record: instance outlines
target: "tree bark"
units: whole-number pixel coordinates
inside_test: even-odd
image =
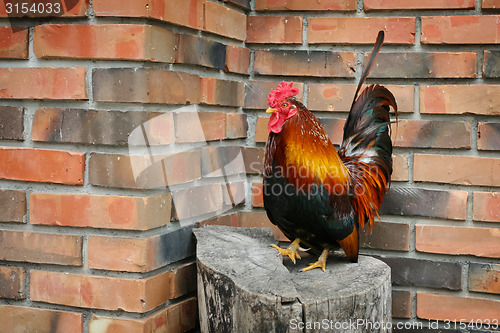
[[[316,261],[316,256],[307,256],[294,265],[287,257],[284,261],[276,250],[269,246],[275,242],[271,230],[264,228],[238,228],[222,226],[209,226],[193,230],[197,239],[198,299],[201,332],[390,332],[391,318],[391,293],[390,268],[380,260],[360,255],[358,263],[350,263],[344,255],[330,255],[326,267],[326,272],[316,269],[306,272],[300,272],[308,263]]]

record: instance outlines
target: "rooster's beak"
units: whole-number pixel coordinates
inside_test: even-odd
[[[272,113],[276,111],[276,109],[272,108],[268,108],[266,111],[266,113]]]

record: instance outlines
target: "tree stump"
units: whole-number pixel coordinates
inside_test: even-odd
[[[299,260],[295,266],[288,257],[284,260],[270,244],[275,243],[271,230],[266,228],[240,228],[221,226],[208,226],[193,230],[197,239],[197,268],[198,300],[201,332],[390,332],[391,320],[391,287],[389,266],[379,260],[365,256],[360,256],[358,263],[350,263],[345,256],[331,254],[327,262],[326,272],[316,269],[306,272],[298,272],[304,267],[318,259],[315,255]]]

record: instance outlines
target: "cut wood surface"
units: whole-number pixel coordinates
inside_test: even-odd
[[[316,269],[306,272],[299,271],[316,260],[316,256],[307,256],[293,264],[288,258],[284,260],[270,244],[275,243],[271,230],[266,228],[238,228],[222,226],[209,226],[193,230],[197,239],[198,297],[201,332],[388,332],[391,320],[391,293],[390,268],[384,263],[371,257],[359,256],[359,263],[350,263],[345,256],[331,255],[327,261],[326,272]]]

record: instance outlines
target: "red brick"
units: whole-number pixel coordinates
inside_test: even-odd
[[[478,136],[477,145],[479,150],[500,150],[500,122],[496,123],[490,122],[479,122],[478,127]]]
[[[93,4],[93,9],[96,16],[127,17],[139,17],[152,18],[196,29],[203,29],[203,10],[204,0],[189,0],[185,1],[167,0],[152,1],[148,0],[96,0]]]
[[[267,126],[269,121],[269,117],[258,117],[257,120],[255,138],[255,142],[266,142],[269,134],[268,128]]]
[[[262,81],[247,81],[245,91],[245,103],[244,107],[250,109],[261,109],[265,110],[269,107],[268,102],[268,96],[272,89],[276,89],[280,82],[278,81]],[[299,100],[303,100],[304,88],[304,84],[300,82],[293,82],[293,86],[299,89],[299,93],[295,97]]]
[[[34,52],[37,57],[42,58],[102,59],[133,60],[169,62],[174,62],[176,42],[174,34],[170,31],[159,27],[149,25],[123,24],[76,25],[48,24],[34,27]]]
[[[424,9],[475,9],[475,0],[422,0],[418,1],[408,0],[364,0],[363,4],[366,11],[375,10],[392,10],[399,9],[403,10]]]
[[[482,9],[496,9],[500,8],[500,1],[498,0],[482,0]]]
[[[422,252],[437,253],[455,255],[472,255],[480,257],[500,258],[500,234],[497,229],[491,228],[463,227],[429,225],[416,225],[416,250]]]
[[[217,79],[213,78],[201,77],[201,103],[213,105],[232,106],[243,106],[244,102],[244,97],[245,91],[244,82]]]
[[[226,138],[226,114],[222,112],[178,112],[174,114],[175,130],[175,141],[179,143],[192,142],[200,142],[222,140]],[[207,97],[213,100],[218,97],[216,94],[212,94],[212,97]]]
[[[500,42],[500,38],[497,30],[500,23],[500,16],[496,15],[485,15],[483,16],[444,16],[422,17],[421,21],[422,27],[422,31],[421,42],[425,44],[494,44]]]
[[[393,140],[393,145],[397,147],[437,148],[464,149],[470,149],[471,145],[471,122],[447,121],[409,120],[399,120],[397,124],[391,126],[392,130],[391,136]]]
[[[475,78],[477,73],[477,54],[474,52],[401,52],[399,53],[380,53],[377,57],[375,64],[370,73],[370,77],[377,78]],[[368,61],[369,53],[365,53],[365,64]]]
[[[25,288],[26,272],[25,268],[21,267],[5,266],[0,266],[0,298],[19,299],[24,299],[26,295],[25,294]]]
[[[500,194],[495,192],[474,192],[473,199],[473,219],[477,221],[500,222]]]
[[[352,52],[311,51],[301,50],[255,50],[254,70],[256,74],[267,75],[294,76],[331,77],[354,77],[354,68],[356,65],[356,53]]]
[[[174,191],[172,195],[175,211],[175,220],[181,220],[210,213],[214,213],[220,210],[224,207],[224,201],[222,187],[220,183],[215,183],[206,185],[194,186],[187,189]]]
[[[235,10],[217,3],[209,1],[205,1],[205,15],[204,30],[210,32],[239,40],[244,41],[246,37],[246,23],[247,17],[246,15]],[[169,0],[174,1],[176,0]]]
[[[131,230],[147,230],[170,224],[171,198],[169,194],[146,197],[133,197],[106,195],[69,194],[47,193],[31,193],[30,198],[30,224],[59,225],[65,226]]]
[[[406,155],[393,154],[392,159],[393,157],[393,172],[391,176],[391,181],[408,181],[409,179],[409,174],[408,159]]]
[[[239,214],[237,213],[227,215],[219,216],[210,219],[204,220],[199,223],[199,226],[214,225],[223,225],[227,226],[238,227],[239,219]]]
[[[290,16],[249,16],[247,19],[247,32],[246,43],[278,43],[276,44],[293,43],[298,44],[302,43],[302,30],[303,22],[302,17]]]
[[[86,86],[86,67],[59,68],[55,67],[33,67],[31,68],[0,68],[0,98],[9,99],[78,99],[83,100],[87,99]],[[29,85],[30,89],[26,89]]]
[[[483,85],[424,85],[420,87],[420,113],[445,114],[468,114],[491,115],[500,115],[500,85]],[[474,95],[474,100],[469,97]]]
[[[398,251],[410,251],[410,228],[409,224],[401,223],[396,223],[377,221],[372,228],[366,228],[360,232],[360,247],[368,249],[376,249]]]
[[[255,0],[255,10],[294,10],[298,11],[319,10],[351,11],[355,11],[358,3],[354,0],[349,0],[345,1],[339,0],[332,0],[309,2],[305,2],[302,0]]]
[[[153,248],[158,239],[157,237],[135,238],[112,237],[102,236],[96,236],[90,235],[88,241],[88,268],[132,272],[147,272],[157,268],[155,264]]]
[[[200,151],[188,151],[178,153],[158,155],[130,155],[93,153],[90,158],[89,163],[89,180],[90,184],[99,186],[140,189],[163,188],[170,185],[174,185],[193,181],[201,177],[200,158]]]
[[[83,332],[83,313],[54,310],[18,306],[4,305],[0,305],[0,331],[5,332],[27,332],[50,333],[67,333],[65,332],[79,333]]]
[[[460,321],[464,322],[466,327],[470,321],[485,323],[487,319],[491,323],[500,318],[500,302],[496,300],[457,296],[453,295],[438,294],[434,294],[423,292],[417,292],[417,317],[423,319],[440,320],[442,321],[447,320],[452,323],[457,322],[457,329],[460,325]]]
[[[468,287],[469,291],[483,292],[486,293],[500,294],[500,264],[471,263],[470,263],[469,266],[469,280]]]
[[[226,138],[228,139],[247,138],[248,127],[247,116],[248,115],[240,113],[226,113]]]
[[[308,84],[308,109],[314,111],[328,111],[349,112],[355,92],[357,86],[353,84]],[[383,85],[392,92],[396,99],[398,107],[398,113],[400,112],[404,113],[413,112],[414,106],[414,86],[408,85]]]
[[[245,181],[232,181],[222,185],[224,203],[226,208],[230,207],[230,206],[234,207],[241,204],[245,204],[246,190]]]
[[[28,29],[26,28],[19,30],[14,31],[11,27],[0,27],[0,58],[17,59],[28,59]]]
[[[92,75],[94,100],[100,102],[125,102],[148,103],[186,104],[187,103],[196,104],[200,103],[200,80],[199,76],[182,72],[175,72],[157,68],[100,68],[94,69]],[[169,81],[169,85],[164,83]],[[171,89],[171,87],[176,87],[176,89]]]
[[[102,333],[125,332],[129,333],[160,332],[167,332],[178,333],[190,331],[196,327],[198,319],[197,306],[197,299],[193,297],[168,306],[154,313],[143,319],[138,319],[123,317],[118,318],[116,317],[93,316],[89,325],[89,333]]]
[[[24,191],[16,190],[10,190],[0,189],[0,207],[3,207],[0,211],[0,222],[12,222],[23,223],[26,212],[26,195]]]
[[[37,12],[38,13],[29,12],[25,14],[21,12],[19,13],[13,13],[7,14],[6,10],[6,6],[0,6],[0,17],[27,17],[31,18],[40,17],[80,17],[87,16],[87,13],[89,5],[89,0],[74,0],[70,1],[67,0],[59,2],[61,5],[60,9],[60,13],[55,13],[56,7],[54,7],[54,12],[50,14],[48,10]],[[40,3],[39,1],[34,3]],[[56,2],[50,2],[53,4]]]
[[[264,207],[263,198],[263,183],[261,182],[253,182],[252,185],[252,206],[255,207]]]
[[[195,244],[192,230],[195,224],[187,224],[189,225],[172,228],[168,228],[157,235],[142,237],[133,236],[129,237],[103,236],[91,235],[88,238],[88,267],[94,269],[134,272],[146,273],[185,259],[191,257],[195,254]]]
[[[226,54],[225,71],[243,74],[249,74],[250,60],[250,50],[247,48],[236,46],[230,45],[226,45]]]
[[[24,232],[16,231],[0,230],[0,260],[63,265],[82,266],[82,236],[77,236],[65,235],[42,233]]]
[[[84,172],[85,166],[85,154],[66,151],[51,150],[27,148],[0,147],[0,178],[17,180],[77,185],[83,185]]]
[[[192,263],[183,264],[172,270],[156,274],[147,278],[135,279],[65,273],[37,270],[31,270],[30,295],[32,301],[57,304],[85,308],[91,308],[109,310],[122,310],[128,312],[144,313],[153,309],[172,299],[179,297],[195,290],[196,286],[196,266]]]
[[[415,18],[409,17],[311,17],[308,22],[308,42],[313,44],[320,43],[347,44],[374,44],[379,30],[385,30],[384,44],[414,44],[415,40]]]
[[[480,157],[457,156],[449,155],[421,154],[415,154],[414,161],[414,180],[418,182],[430,182],[469,185],[496,186],[500,186],[500,159]]]

